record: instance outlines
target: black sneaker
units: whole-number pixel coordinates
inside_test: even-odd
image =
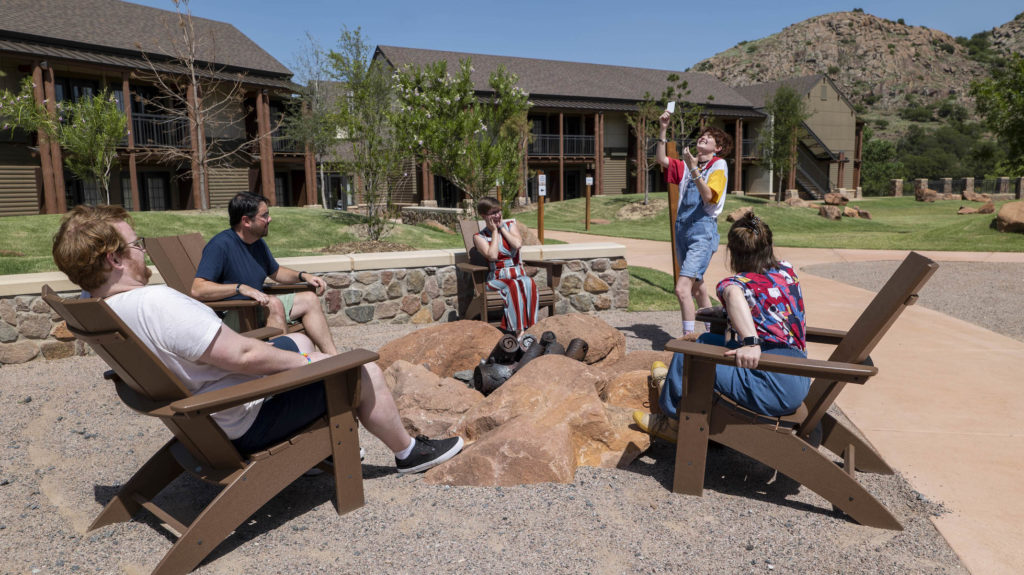
[[[396,466],[399,474],[416,473],[422,472],[448,460],[461,451],[463,446],[463,439],[459,436],[443,439],[429,439],[423,436],[417,436],[413,450],[407,458],[403,459],[396,458]]]

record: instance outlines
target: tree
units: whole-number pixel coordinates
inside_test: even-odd
[[[58,103],[56,119],[49,115],[44,106],[36,102],[33,96],[33,84],[31,78],[25,78],[17,95],[6,90],[0,92],[0,117],[6,130],[15,128],[30,132],[41,131],[51,138],[55,139],[65,152],[64,161],[69,169],[82,181],[95,181],[104,192],[108,205],[110,201],[109,186],[110,170],[117,157],[117,147],[126,135],[126,117],[118,108],[113,96],[105,90],[97,95],[83,98],[76,102],[64,101]]]
[[[163,147],[152,153],[162,161],[178,165],[180,170],[190,176],[198,189],[197,208],[205,210],[210,208],[207,192],[210,168],[231,165],[238,160],[251,161],[250,150],[255,140],[222,137],[221,134],[244,133],[244,114],[240,114],[245,95],[244,74],[237,72],[231,80],[221,80],[233,76],[221,67],[203,61],[199,56],[207,45],[214,42],[214,38],[201,36],[195,26],[190,9],[190,0],[172,0],[178,14],[174,29],[165,30],[166,44],[158,44],[159,52],[171,55],[179,70],[171,72],[166,65],[155,63],[140,44],[136,44],[149,68],[139,73],[139,78],[154,85],[159,94],[146,102],[159,115],[164,116],[164,123],[172,130],[177,130],[179,126],[186,126],[192,143],[191,148]]]
[[[315,156],[322,193],[322,202],[325,209],[332,208],[328,204],[328,191],[325,172],[331,154],[336,151],[339,143],[336,109],[342,92],[341,86],[331,81],[329,75],[330,57],[313,36],[307,33],[307,40],[294,65],[296,72],[295,79],[300,86],[297,97],[289,102],[287,111],[280,128],[287,139],[308,146]]]
[[[106,196],[106,203],[110,203],[109,181],[111,168],[117,157],[117,146],[125,138],[127,123],[125,114],[119,110],[113,95],[104,90],[95,96],[84,98],[61,107],[66,121],[56,123],[58,143],[66,152],[64,160],[70,170],[82,181],[96,181]]]
[[[762,150],[761,157],[768,161],[771,168],[778,176],[779,185],[776,200],[780,201],[784,194],[783,182],[788,180],[789,175],[796,167],[796,149],[798,133],[803,123],[809,116],[803,98],[791,87],[782,84],[765,104],[765,111],[769,117],[769,129],[762,132],[761,146]]]
[[[446,178],[467,193],[472,202],[476,202],[501,185],[505,206],[509,207],[524,185],[521,167],[526,154],[528,95],[517,86],[518,77],[500,67],[488,77],[493,97],[477,99],[471,77],[474,70],[469,59],[460,62],[459,70],[453,77],[448,74],[446,61],[440,61],[423,67],[411,66],[396,73],[398,103],[397,123],[404,146],[418,158],[428,161],[433,172]]]
[[[673,73],[666,77],[668,84],[657,101],[649,93],[645,93],[643,100],[637,104],[636,112],[626,114],[626,119],[638,144],[638,155],[636,159],[636,169],[644,171],[644,205],[648,203],[650,187],[649,172],[657,160],[648,155],[648,141],[657,136],[660,130],[659,120],[669,101],[679,101],[667,131],[666,138],[671,141],[684,138],[683,145],[688,145],[684,140],[698,129],[700,120],[704,113],[703,106],[682,102],[691,92],[688,87],[688,82],[680,79],[678,75]]]
[[[904,166],[898,158],[896,144],[885,140],[874,138],[870,129],[865,128],[861,174],[861,181],[865,196],[884,196],[890,188],[891,180],[903,177]]]
[[[393,227],[390,214],[392,193],[408,176],[403,170],[404,152],[396,136],[392,106],[394,91],[390,72],[381,61],[370,59],[369,48],[363,40],[360,29],[351,30],[343,28],[338,44],[338,49],[328,53],[331,76],[341,84],[344,97],[339,100],[334,112],[335,121],[349,147],[339,164],[343,170],[355,174],[357,190],[366,206],[367,232],[371,240],[377,241]]]
[[[1001,166],[1006,175],[1019,176],[1024,174],[1024,57],[1020,54],[1012,54],[1003,68],[994,70],[990,79],[972,83],[971,94],[975,97],[977,110],[984,119],[984,124],[996,134],[1006,151],[1006,157]]]

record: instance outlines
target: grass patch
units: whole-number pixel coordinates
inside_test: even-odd
[[[670,274],[649,268],[637,266],[629,266],[629,302],[628,311],[671,311],[679,309],[679,303],[674,291],[674,279]]]
[[[956,215],[957,208],[971,202],[941,201],[932,203],[916,202],[913,197],[891,198],[863,198],[850,203],[870,212],[872,220],[844,218],[839,221],[829,221],[817,215],[817,209],[795,208],[764,199],[727,195],[724,214],[743,206],[751,206],[772,227],[775,245],[785,247],[965,251],[1024,252],[1024,234],[1007,234],[998,232],[990,227],[994,215]],[[590,234],[662,241],[669,241],[668,208],[663,209],[652,216],[641,220],[622,220],[615,218],[615,213],[626,203],[643,201],[640,195],[599,196],[592,199],[592,218],[608,219],[610,224],[591,224]],[[545,229],[586,233],[584,226],[585,199],[575,199],[545,205]],[[531,227],[536,227],[536,209],[515,216]],[[730,225],[723,216],[719,220],[719,232],[724,240]],[[652,199],[667,199],[667,193],[650,194]],[[996,202],[997,211],[1005,202]]]

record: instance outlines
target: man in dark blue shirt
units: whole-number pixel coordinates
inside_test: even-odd
[[[260,303],[267,311],[267,326],[285,330],[288,323],[301,321],[308,336],[322,352],[332,355],[337,353],[319,297],[326,290],[326,283],[318,276],[279,265],[273,257],[263,238],[267,235],[271,218],[265,197],[243,191],[236,195],[229,204],[230,228],[214,236],[206,245],[192,285],[192,296],[202,301],[211,301],[227,299],[252,299]],[[315,290],[275,296],[261,291],[267,276],[279,283],[308,282]]]

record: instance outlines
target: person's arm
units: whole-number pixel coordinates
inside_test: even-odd
[[[666,153],[667,137],[667,129],[671,115],[666,110],[659,118],[660,128],[658,140],[656,146],[656,161],[664,168],[668,168],[670,163]]]
[[[503,223],[498,226],[499,233],[503,236],[508,243],[512,251],[516,251],[523,245],[523,241],[521,235],[518,230],[518,227],[510,222],[508,226]]]
[[[741,338],[757,336],[756,327],[741,286],[732,284],[725,287],[721,294],[728,316],[733,328]],[[746,346],[726,351],[725,356],[736,356],[736,365],[741,368],[756,369],[761,353],[761,349],[759,345]]]
[[[258,302],[262,305],[266,305],[269,300],[268,295],[245,284],[240,283],[232,284],[221,284],[199,277],[195,277],[191,289],[191,296],[201,301],[216,301],[225,299],[239,294],[250,298]]]
[[[500,256],[500,248],[497,236],[498,232],[492,230],[492,239],[489,243],[481,234],[475,234],[473,237],[474,244],[480,254],[484,256],[489,261],[497,261]],[[487,227],[491,227],[490,222]]]
[[[279,283],[288,284],[307,282],[313,286],[317,295],[322,295],[326,288],[326,282],[320,277],[307,272],[297,271],[284,266],[279,266],[275,272],[269,275],[270,278]]]
[[[302,366],[308,363],[329,357],[328,355],[314,351],[306,355],[276,348],[264,341],[242,336],[224,325],[198,360],[198,361],[232,372],[253,375],[267,375]]]
[[[726,177],[724,171],[719,169],[714,169],[709,172],[707,181],[702,177],[694,162],[694,168],[690,168],[691,176],[695,181],[697,188],[701,195],[702,200],[705,204],[712,205],[717,204],[721,198],[726,186]]]

